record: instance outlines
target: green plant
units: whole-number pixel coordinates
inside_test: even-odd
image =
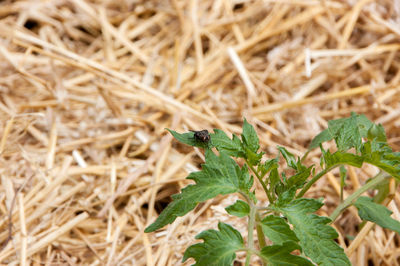
[[[400,233],[400,222],[390,218],[391,212],[379,203],[388,195],[388,178],[400,179],[400,153],[392,151],[387,142],[385,133],[382,125],[375,125],[364,116],[353,113],[350,117],[329,121],[329,127],[314,138],[308,149],[321,148],[320,171],[314,165],[308,166],[303,164],[306,154],[301,158],[297,158],[283,147],[278,147],[279,152],[286,162],[288,169],[279,173],[279,156],[262,162],[263,152],[259,152],[259,139],[253,127],[244,119],[243,131],[240,138],[234,135],[231,140],[223,131],[216,129],[210,136],[210,141],[206,142],[196,139],[193,132],[181,134],[171,130],[168,131],[180,142],[205,149],[205,163],[200,171],[191,173],[187,178],[194,180],[195,184],[188,185],[181,193],[172,196],[173,201],[164,209],[155,222],[146,228],[144,232],[152,232],[174,221],[178,216],[182,216],[195,208],[198,204],[221,194],[239,193],[243,198],[225,209],[229,214],[240,217],[248,216],[247,245],[239,232],[230,225],[220,222],[217,230],[205,230],[195,237],[204,241],[188,247],[184,255],[183,262],[191,257],[195,259],[197,265],[232,265],[238,251],[246,251],[246,265],[250,264],[250,256],[256,254],[269,265],[351,265],[343,249],[333,240],[339,236],[334,228],[329,225],[338,217],[341,212],[352,204],[357,207],[361,219],[372,222]],[[306,192],[316,181],[335,168],[339,167],[343,187],[345,183],[346,171],[345,165],[361,167],[365,162],[380,168],[381,172],[343,201],[336,209],[329,218],[313,214],[323,205],[322,200],[303,197]],[[258,206],[253,187],[254,176],[261,185],[270,202],[264,206]],[[337,149],[333,152],[324,149],[322,144],[334,139]],[[362,193],[371,189],[379,190],[375,198],[361,197]],[[246,164],[241,167],[230,157],[243,158]],[[258,246],[253,239],[254,227],[258,238]],[[272,244],[267,246],[265,238],[269,239]],[[212,149],[218,150],[218,156]]]

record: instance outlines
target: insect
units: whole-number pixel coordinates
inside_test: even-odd
[[[208,130],[203,130],[199,131],[191,131],[194,132],[194,138],[195,140],[200,142],[207,143],[210,141],[210,136]]]

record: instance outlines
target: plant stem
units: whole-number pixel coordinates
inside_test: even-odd
[[[313,177],[302,189],[298,194],[296,197],[297,198],[301,198],[315,182],[319,180],[321,177],[334,168],[338,166],[339,165],[336,165],[329,168],[323,170]]]
[[[391,176],[385,172],[381,171],[380,173],[375,176],[372,180],[368,182],[357,190],[352,194],[345,199],[333,212],[330,217],[333,223],[340,214],[341,212],[352,204],[354,200],[356,200],[360,195],[368,190],[373,188],[385,179],[386,178]]]
[[[260,215],[257,211],[256,216],[256,225],[257,235],[259,243],[260,249],[261,249],[266,246],[266,243],[264,235],[261,224],[260,225],[261,219]]]
[[[256,213],[257,210],[252,201],[250,201],[250,210],[248,226],[248,241],[247,246],[248,250],[252,250],[254,249],[254,245],[253,234],[255,221]],[[247,252],[245,265],[248,266],[250,265],[251,252]]]
[[[267,196],[270,203],[274,202],[273,201],[273,200],[265,183],[262,179],[262,178],[257,172],[252,165],[249,164],[247,160],[246,159],[246,163],[252,171],[254,173],[261,184]]]

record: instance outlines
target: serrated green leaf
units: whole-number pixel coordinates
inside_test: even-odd
[[[287,187],[290,188],[294,187],[297,188],[301,187],[307,179],[311,174],[311,171],[313,167],[311,166],[312,167],[302,169],[294,175],[288,178],[287,183]]]
[[[245,147],[252,151],[252,152],[257,153],[257,152],[259,148],[259,140],[256,132],[253,126],[252,125],[248,123],[246,119],[244,119],[242,135],[241,134],[243,144],[244,146]]]
[[[346,118],[337,132],[334,136],[335,141],[338,149],[340,151],[346,151],[351,148],[355,147],[357,151],[360,150],[362,143],[362,137],[357,124],[357,120],[355,116],[351,116],[350,118]],[[331,126],[330,123],[329,126]]]
[[[264,177],[267,173],[273,169],[279,168],[278,167],[278,160],[277,158],[273,158],[273,159],[268,160],[263,163],[258,165],[258,170],[261,174],[262,177]]]
[[[178,140],[178,141],[191,146],[198,147],[206,149],[207,148],[211,148],[211,143],[207,143],[196,140],[194,136],[194,132],[179,133],[173,130],[167,129],[173,136],[174,138]]]
[[[329,141],[333,139],[333,136],[328,129],[326,129],[320,133],[315,137],[314,138],[311,142],[308,149],[311,150],[315,148],[320,147],[318,146],[324,142],[325,142]]]
[[[244,149],[246,154],[245,158],[246,158],[248,163],[253,166],[258,164],[260,161],[264,153],[265,152],[256,153],[246,147]]]
[[[400,222],[394,219],[390,216],[392,212],[382,205],[375,203],[370,197],[360,196],[354,204],[357,207],[359,215],[361,219],[373,222],[384,228],[387,228],[396,232],[400,235]]]
[[[390,151],[391,152],[386,152],[383,156],[384,160],[392,161],[391,162],[390,164],[394,166],[400,166],[400,152],[392,152],[391,148]]]
[[[293,187],[298,188],[302,186],[307,178],[310,176],[312,168],[314,168],[312,166],[308,168],[302,164],[300,158],[296,159],[294,155],[287,151],[284,147],[279,147],[278,145],[278,149],[284,158],[287,163],[288,166],[296,171],[296,173],[290,177],[286,179],[284,175],[282,175],[283,178],[286,185],[286,189],[289,189]]]
[[[364,142],[361,152],[365,162],[369,163],[378,167],[386,172],[390,174],[398,180],[400,180],[400,154],[392,151],[391,147],[386,143],[377,141],[375,140]]]
[[[219,231],[215,230],[210,230],[204,231],[197,235],[195,239],[203,239],[205,242],[192,245],[185,252],[182,261],[183,262],[192,256],[196,261],[195,266],[227,266],[232,264],[236,256],[235,252],[241,249],[245,248],[242,236],[239,232],[230,225],[219,222],[218,227]]]
[[[338,151],[332,154],[330,151],[326,151],[322,150],[323,155],[320,159],[324,161],[325,167],[325,168],[329,168],[336,165],[341,164],[345,164],[354,166],[360,168],[362,165],[364,161],[364,156],[361,156],[341,151]]]
[[[297,170],[297,164],[296,159],[293,154],[286,150],[286,148],[279,146],[277,148],[284,158],[288,166],[293,169]]]
[[[237,200],[235,203],[225,208],[225,210],[230,214],[239,217],[243,217],[249,215],[250,211],[250,209],[249,205],[245,202],[241,200]]]
[[[278,198],[276,202],[276,205],[279,206],[283,206],[287,204],[293,200],[295,196],[296,192],[296,187],[288,188],[284,186],[282,191],[278,194]]]
[[[303,257],[290,254],[293,250],[298,249],[298,245],[293,242],[289,241],[279,245],[265,246],[261,251],[260,254],[263,260],[268,263],[269,266],[291,266],[289,265],[298,266],[311,266],[313,265],[310,261]]]
[[[262,152],[258,153],[259,145],[259,140],[256,132],[252,125],[249,124],[246,119],[244,119],[243,130],[241,135],[242,141],[243,150],[245,151],[245,157],[248,163],[253,166],[253,165],[257,165],[260,161],[264,153]]]
[[[387,161],[383,161],[376,163],[371,163],[374,165],[378,167],[386,172],[397,179],[399,182],[400,178],[400,169],[398,166],[394,166],[390,164],[393,162]]]
[[[364,115],[357,114],[353,112],[352,112],[350,117],[342,118],[334,120],[330,120],[328,123],[328,128],[332,135],[333,136],[335,137],[343,127],[350,124],[354,124],[351,126],[355,127],[354,126],[358,128],[358,132],[360,133],[361,137],[367,137],[367,133],[370,127],[371,128],[374,124]]]
[[[333,120],[328,121],[328,129],[324,130],[314,138],[310,144],[309,149],[317,148],[321,143],[334,139],[339,150],[342,151],[346,151],[349,149],[354,147],[358,152],[361,148],[362,142],[362,138],[366,138],[368,134],[368,130],[374,125],[368,118],[363,115],[352,113],[350,117]]]
[[[368,131],[374,124],[363,115],[352,113],[350,117],[336,120],[332,120],[328,122],[328,129],[334,137],[337,146],[340,151],[346,151],[349,149],[354,147],[358,151],[360,151],[362,143],[362,138],[368,136]]]
[[[351,265],[343,250],[333,239],[337,238],[338,236],[337,232],[331,227],[327,225],[331,220],[327,217],[321,217],[311,213],[318,210],[323,205],[320,201],[313,199],[300,198],[295,200],[284,206],[274,206],[277,210],[283,213],[283,214],[293,226],[293,229],[297,237],[300,241],[300,245],[305,255],[318,265]]]
[[[232,139],[230,139],[222,130],[216,129],[214,129],[214,133],[210,134],[211,139],[213,146],[215,146],[218,151],[223,152],[231,156],[244,158],[245,156],[245,152],[242,146],[242,144],[239,138],[235,135],[234,134]]]
[[[201,171],[192,173],[186,178],[194,180],[196,184],[185,187],[180,194],[176,194],[172,196],[173,201],[167,206],[159,216],[156,221],[145,229],[145,233],[154,231],[174,221],[178,216],[182,216],[195,208],[198,203],[205,201],[220,194],[224,195],[236,192],[241,192],[247,194],[251,194],[250,189],[253,183],[253,179],[249,175],[247,167],[240,168],[237,163],[222,151],[219,156],[215,155],[211,150],[207,149],[205,153],[206,162]]]
[[[290,227],[284,219],[280,217],[272,215],[269,215],[262,220],[261,223],[264,234],[266,236],[275,244],[280,245],[287,241],[292,241],[297,242],[299,241],[295,234],[294,233],[290,228]],[[296,248],[299,249],[299,247]]]

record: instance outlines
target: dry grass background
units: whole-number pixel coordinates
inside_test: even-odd
[[[195,242],[194,237],[200,230],[215,227],[218,221],[226,221],[245,233],[245,220],[226,217],[223,207],[236,200],[234,196],[222,197],[200,205],[196,211],[155,233],[143,234],[144,227],[154,220],[173,195],[190,182],[183,179],[192,171],[199,169],[203,156],[201,151],[179,145],[163,128],[167,127],[180,131],[219,128],[231,133],[240,134],[243,116],[255,126],[267,155],[275,156],[277,144],[285,146],[296,155],[302,155],[312,137],[327,126],[328,120],[350,115],[351,111],[365,114],[372,120],[383,125],[387,131],[390,145],[398,152],[400,144],[400,86],[400,1],[265,0],[261,1],[233,0],[173,0],[153,1],[63,0],[33,1],[1,1],[0,6],[0,119],[1,126],[0,159],[0,244],[0,262],[9,265],[179,265],[184,249]],[[351,208],[334,224],[340,234],[339,241],[355,265],[399,265],[400,236],[381,228],[367,226],[353,242],[350,236],[356,236],[359,220]],[[324,197],[326,204],[321,213],[329,214],[339,202],[338,182],[334,172],[319,181],[307,195],[311,197]],[[361,186],[377,169],[365,167],[361,169],[349,169],[348,193]],[[393,200],[386,202],[396,219],[400,219],[400,197],[395,193]],[[314,152],[310,163],[315,162],[319,152]],[[239,254],[238,263],[243,260],[243,254]]]

